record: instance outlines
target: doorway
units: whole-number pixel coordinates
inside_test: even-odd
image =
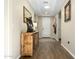
[[[50,17],[41,17],[39,21],[39,35],[41,38],[46,37],[51,37],[51,21]]]

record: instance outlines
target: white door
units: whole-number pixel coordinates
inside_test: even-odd
[[[51,37],[51,33],[50,35],[51,30],[51,26],[50,17],[42,17],[42,25],[41,29],[42,27],[41,36],[44,37]]]

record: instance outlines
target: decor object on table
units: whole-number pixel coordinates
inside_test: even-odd
[[[27,26],[27,32],[33,32],[34,31],[33,28],[33,23],[31,19],[31,17],[27,18],[27,24],[26,22]]]

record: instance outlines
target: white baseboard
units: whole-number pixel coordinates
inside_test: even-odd
[[[70,55],[74,58],[76,57],[66,48],[63,44],[60,45],[66,49],[66,51],[68,51]]]
[[[21,56],[20,55],[15,59],[19,59]]]

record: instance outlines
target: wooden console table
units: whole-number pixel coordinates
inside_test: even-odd
[[[21,52],[21,56],[32,56],[33,54],[34,49],[38,46],[39,42],[39,33],[37,32],[30,32],[32,33],[28,32],[29,33],[25,32],[22,32],[21,35],[21,42],[20,40],[21,45],[20,52]]]

